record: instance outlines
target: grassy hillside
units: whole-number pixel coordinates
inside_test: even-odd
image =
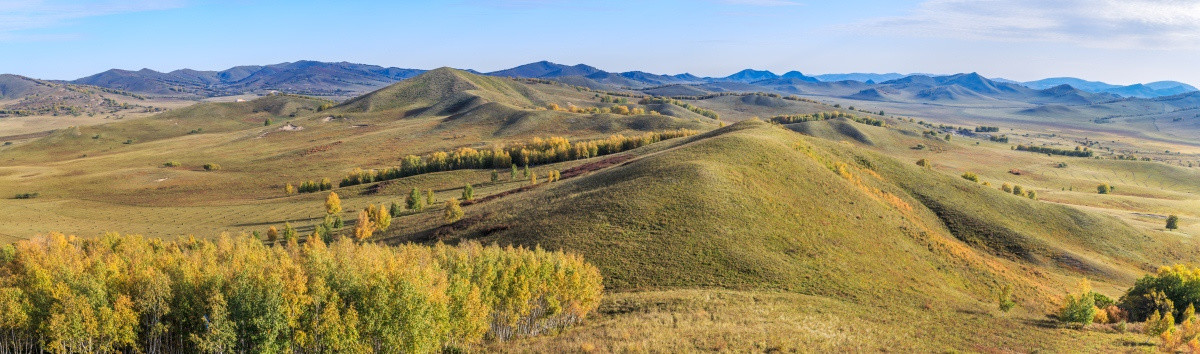
[[[1036,324],[1041,314],[1081,277],[1089,277],[1111,294],[1160,261],[1174,257],[1169,249],[1196,245],[1157,239],[1148,243],[1145,235],[1115,218],[1019,197],[859,148],[852,144],[805,137],[782,128],[750,120],[703,135],[632,151],[614,167],[467,207],[465,220],[439,229],[434,218],[407,217],[404,225],[426,225],[403,229],[393,240],[471,240],[562,249],[582,254],[603,271],[607,288],[618,292],[653,291],[609,305],[633,307],[611,311],[611,323],[634,325],[658,314],[706,310],[731,316],[738,310],[760,310],[757,306],[697,304],[696,296],[775,298],[802,294],[830,304],[828,308],[784,311],[799,318],[833,315],[841,321],[866,321],[883,333],[928,332],[927,326],[953,331],[963,325],[981,331],[980,337],[960,338],[952,334],[932,334],[915,341],[898,336],[881,342],[907,349],[970,348],[969,343],[994,340],[997,348],[1019,350],[1063,348],[1079,338],[1060,337]],[[688,340],[655,342],[659,335],[639,333],[627,342],[659,349],[702,349],[703,333],[726,335],[731,327],[712,331],[670,331]],[[1014,285],[1024,312],[1009,318],[992,311],[995,295],[1003,285]],[[604,338],[601,342],[613,345],[607,329],[585,330],[574,344]],[[830,348],[871,348],[874,344],[853,341],[821,343]],[[676,288],[750,290],[750,295],[703,291],[677,293]],[[1115,345],[1120,336],[1106,337],[1101,346]],[[792,346],[817,339],[808,334]],[[1000,323],[1013,328],[982,330]],[[1032,342],[1013,340],[1013,336],[1039,339]],[[419,231],[437,227],[432,236]]]

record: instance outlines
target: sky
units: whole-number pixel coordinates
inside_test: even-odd
[[[333,1],[295,0],[0,0],[0,71],[45,79],[75,79],[112,68],[168,71],[177,69],[220,70],[239,65],[259,65],[301,60],[340,61],[423,69],[446,66],[490,72],[544,59],[563,64],[587,64],[609,71],[639,70],[663,74],[691,73],[703,76],[724,76],[746,68],[810,74],[862,72],[946,74],[968,72],[1021,81],[1068,76],[1119,84],[1172,80],[1200,85],[1200,0],[642,0],[638,1],[544,0]]]

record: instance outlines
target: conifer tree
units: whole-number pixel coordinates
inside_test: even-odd
[[[475,200],[474,199],[474,192],[473,188],[471,184],[466,184],[462,193],[462,199],[469,201]]]
[[[389,214],[394,217],[398,217],[402,215],[403,213],[403,207],[399,204],[395,202],[391,202],[390,205],[389,210]]]
[[[297,239],[297,232],[293,226],[286,222],[283,231],[282,236],[285,241],[290,242]]]
[[[406,207],[411,210],[419,211],[423,209],[424,205],[422,202],[422,198],[418,189],[415,186],[411,191],[406,201]]]
[[[494,183],[499,181],[499,174],[496,170],[492,170],[491,172],[490,181]]]
[[[525,164],[524,167],[523,171],[524,175],[522,175],[526,178],[528,178],[530,176],[530,172],[528,164]]]
[[[510,180],[516,180],[517,168],[516,164],[512,164],[511,167],[510,176]]]
[[[1178,216],[1174,215],[1170,215],[1166,220],[1166,229],[1170,230],[1174,230],[1178,229],[1178,220],[1179,220]]]

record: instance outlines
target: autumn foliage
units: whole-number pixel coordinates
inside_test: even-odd
[[[269,246],[249,237],[221,237],[215,241],[189,240],[168,241],[113,234],[87,240],[55,234],[6,246],[0,261],[0,352],[27,352],[33,348],[56,352],[432,352],[479,343],[554,332],[579,322],[598,306],[602,290],[600,272],[576,255],[518,248],[485,247],[472,243],[456,246],[385,246],[355,243],[347,238],[328,246],[316,238],[301,246],[293,240],[282,246]]]

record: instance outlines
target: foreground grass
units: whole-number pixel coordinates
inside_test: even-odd
[[[569,330],[557,336],[507,342],[486,347],[488,351],[521,352],[878,352],[890,351],[911,352],[1121,352],[1153,350],[1153,344],[1140,334],[1117,333],[1061,328],[1038,312],[1027,312],[1019,308],[1008,314],[986,305],[964,306],[943,302],[931,302],[928,307],[910,307],[887,304],[861,305],[824,297],[783,292],[688,289],[608,294],[602,303],[596,316],[579,328]]]

